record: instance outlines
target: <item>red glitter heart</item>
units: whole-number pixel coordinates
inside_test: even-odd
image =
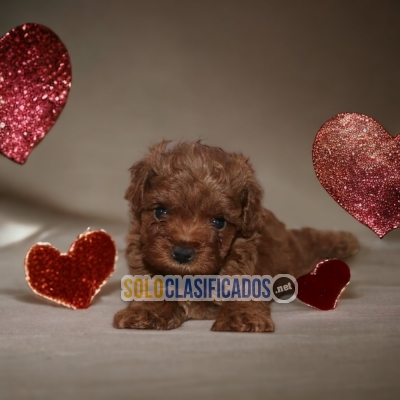
[[[68,51],[55,33],[48,28],[37,24],[24,24],[5,34],[0,40],[0,152],[10,159],[23,165],[33,149],[44,137],[52,127],[66,104],[71,82],[71,66]]]
[[[368,116],[355,113],[344,113],[333,117],[322,126],[316,136],[313,148],[313,163],[316,174],[321,184],[337,203],[359,221],[370,228],[381,238],[390,231],[400,226],[400,135],[394,138],[377,122]]]
[[[36,294],[68,307],[76,309],[83,309],[88,308],[92,300],[113,272],[117,258],[117,252],[114,240],[104,231],[88,231],[80,235],[70,248],[67,254],[62,254],[48,243],[38,243],[31,247],[25,258],[25,270],[27,283]]]
[[[331,259],[319,262],[315,269],[307,275],[302,276],[297,279],[298,285],[298,291],[297,298],[304,303],[312,307],[322,310],[331,310],[336,308],[339,298],[346,286],[350,281],[350,270],[346,263],[337,259]]]

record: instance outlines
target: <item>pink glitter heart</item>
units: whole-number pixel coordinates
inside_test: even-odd
[[[376,121],[365,115],[354,113],[344,113],[336,116],[326,122],[317,133],[313,148],[313,163],[316,174],[321,184],[334,200],[359,221],[370,228],[381,238],[390,231],[400,226],[400,135],[394,138]]]
[[[35,146],[44,138],[56,121],[66,103],[71,84],[71,66],[67,49],[57,36],[49,28],[36,24],[25,24],[8,32],[0,40],[0,152],[10,159],[23,165]]]

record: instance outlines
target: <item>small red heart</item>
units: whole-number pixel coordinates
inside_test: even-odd
[[[114,240],[104,231],[88,231],[80,235],[70,248],[67,254],[62,254],[48,243],[38,243],[31,247],[25,258],[25,270],[27,283],[36,294],[68,307],[76,309],[88,308],[92,300],[113,272],[117,258],[117,252]]]
[[[400,135],[394,138],[377,122],[368,116],[355,113],[344,113],[336,116],[325,123],[316,135],[313,147],[313,163],[316,174],[321,184],[337,203],[359,221],[370,228],[381,238],[390,231],[400,226]]]
[[[5,34],[0,40],[0,152],[10,159],[23,165],[33,149],[44,137],[52,127],[66,104],[71,82],[71,65],[68,51],[57,35],[48,28],[37,24],[24,24]]]
[[[312,307],[322,310],[331,310],[336,308],[339,298],[346,286],[350,281],[350,270],[346,263],[337,259],[331,259],[319,262],[315,269],[307,275],[302,276],[297,279],[298,285],[298,291],[297,298],[304,303]]]

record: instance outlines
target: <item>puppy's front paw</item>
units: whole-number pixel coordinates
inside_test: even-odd
[[[212,331],[225,331],[248,332],[273,332],[275,328],[274,322],[272,320],[269,315],[256,315],[237,314],[234,313],[226,315],[221,315],[217,318],[212,327]]]
[[[149,307],[144,304],[144,307],[132,307],[119,311],[114,318],[114,327],[122,329],[124,328],[139,329],[148,329],[167,330],[174,329],[180,326],[184,320],[183,311],[178,307]]]

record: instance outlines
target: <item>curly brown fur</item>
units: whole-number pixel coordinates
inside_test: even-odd
[[[198,143],[181,143],[167,150],[168,142],[164,141],[151,148],[149,154],[131,167],[131,183],[125,195],[130,204],[131,221],[126,255],[133,274],[138,275],[173,274],[182,275],[242,275],[274,275],[284,273],[298,277],[312,271],[319,260],[325,258],[342,258],[356,254],[359,247],[357,239],[348,232],[319,231],[309,228],[298,230],[289,230],[262,206],[262,190],[247,159],[240,154],[228,153],[219,148],[211,147]],[[268,302],[224,302],[220,304],[208,302],[131,302],[128,308],[117,313],[113,322],[117,328],[170,329],[178,327],[187,319],[216,319],[212,329],[216,331],[238,331],[269,332],[274,330]],[[177,262],[172,255],[173,246],[189,247],[194,253],[193,259],[184,263]],[[211,222],[216,218],[224,218],[227,224],[219,231]],[[167,214],[156,218],[155,209],[162,207]]]

